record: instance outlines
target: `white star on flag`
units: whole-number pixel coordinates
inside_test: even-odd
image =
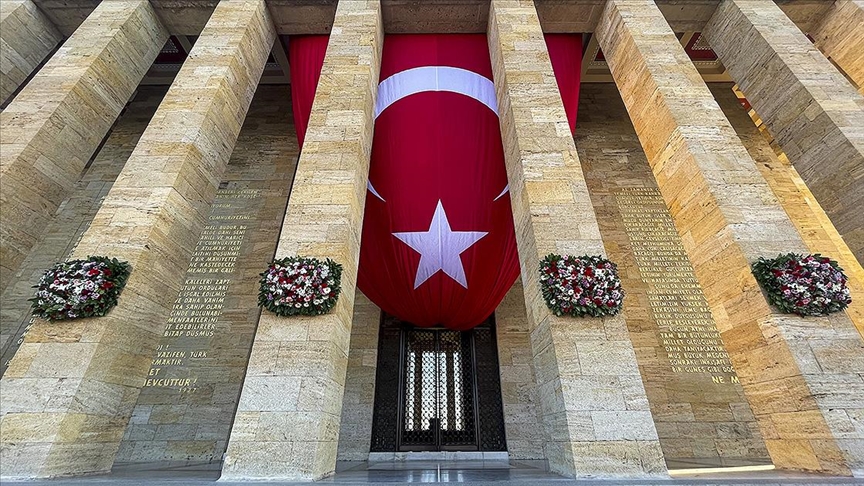
[[[488,234],[488,232],[464,231],[452,231],[446,213],[440,200],[439,200],[428,231],[392,233],[394,236],[422,255],[421,256],[415,280],[414,289],[418,287],[440,270],[467,289],[467,281],[460,255],[479,240]]]

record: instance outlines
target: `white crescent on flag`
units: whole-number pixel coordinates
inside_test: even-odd
[[[423,66],[402,71],[392,75],[379,84],[378,93],[375,110],[376,119],[384,110],[397,101],[413,94],[431,91],[444,91],[458,93],[474,99],[485,105],[497,115],[497,101],[493,81],[477,73],[464,69],[446,66]]]

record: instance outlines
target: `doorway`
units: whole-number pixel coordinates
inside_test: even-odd
[[[407,329],[404,333],[403,359],[405,364],[402,370],[399,451],[427,450],[477,450],[473,364],[470,333],[445,330]]]
[[[454,451],[506,451],[496,343],[492,318],[472,330],[463,332],[436,328],[418,328],[385,315],[381,325],[376,383],[371,452]]]

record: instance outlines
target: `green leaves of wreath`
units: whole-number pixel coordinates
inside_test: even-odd
[[[32,304],[32,315],[51,321],[104,316],[117,304],[119,296],[127,281],[131,270],[131,266],[114,258],[99,256],[91,256],[86,259],[80,259],[57,263],[45,272],[36,287],[35,296],[29,300]]]

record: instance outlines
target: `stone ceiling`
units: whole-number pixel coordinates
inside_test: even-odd
[[[485,32],[490,0],[381,0],[386,33],[466,33]],[[329,32],[338,0],[267,0],[279,34],[321,34]],[[606,0],[534,0],[545,32],[593,32]],[[198,35],[203,28],[218,0],[150,0],[171,33],[177,35]],[[655,0],[675,32],[700,32],[720,0]],[[33,0],[66,36],[70,35],[101,0]],[[827,10],[831,2],[824,0],[774,0],[801,29],[807,32]]]
[[[489,9],[489,0],[381,0],[386,33],[485,33]],[[150,0],[165,25],[173,36],[163,53],[163,60],[154,65],[144,84],[160,84],[169,83],[192,44],[205,25],[218,0]],[[583,62],[583,80],[587,82],[608,82],[612,80],[592,35],[606,0],[534,0],[545,33],[585,33],[586,47]],[[728,81],[724,68],[715,58],[698,57],[711,49],[699,39],[699,34],[721,0],[655,0],[672,28],[678,34],[706,81]],[[338,0],[267,0],[278,33],[284,35],[329,33]],[[33,0],[58,27],[68,37],[96,6],[100,0]],[[774,0],[804,32],[810,31],[832,3],[825,0]],[[289,82],[284,42],[277,45],[262,79],[265,84]],[[178,50],[173,61],[170,55],[174,49]]]

